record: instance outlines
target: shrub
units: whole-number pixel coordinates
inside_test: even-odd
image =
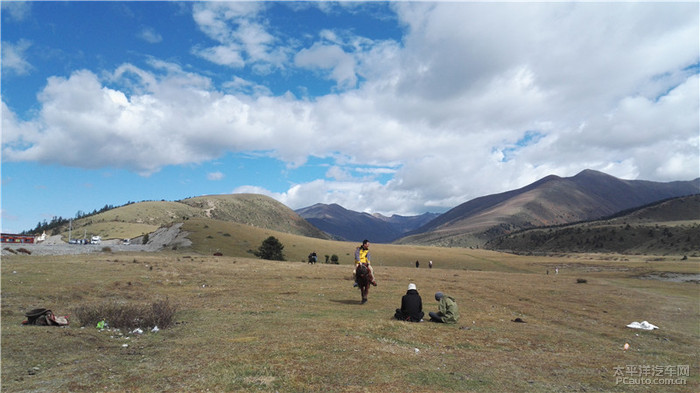
[[[123,303],[115,302],[91,305],[86,305],[78,307],[73,310],[73,315],[78,319],[80,326],[96,326],[98,322],[105,320],[110,327],[124,329],[133,329],[139,327],[145,328],[158,326],[161,329],[167,328],[173,324],[176,307],[167,300],[157,301],[149,305],[145,304]]]
[[[335,254],[334,253],[331,257],[331,260],[332,264],[339,264],[339,257]]]
[[[254,252],[254,255],[262,259],[284,261],[285,259],[282,251],[284,247],[280,241],[273,236],[271,236],[264,240],[258,250]]]

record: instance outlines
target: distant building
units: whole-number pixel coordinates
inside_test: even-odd
[[[26,244],[31,244],[35,243],[35,237],[31,235],[27,235],[9,234],[1,233],[1,243]]]

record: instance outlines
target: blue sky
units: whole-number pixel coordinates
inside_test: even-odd
[[[521,3],[445,2],[2,2],[2,232],[20,232],[54,216],[67,218],[105,206],[145,200],[176,200],[199,195],[250,192],[266,194],[295,209],[318,203],[337,203],[354,211],[406,215],[444,211],[476,197],[518,188],[551,174],[570,176],[590,168],[622,178],[661,181],[690,180],[700,176],[699,63],[700,14],[697,3]]]

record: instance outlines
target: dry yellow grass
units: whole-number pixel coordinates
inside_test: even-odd
[[[374,266],[379,286],[371,289],[368,304],[359,305],[359,292],[351,287],[349,259],[341,259],[341,265],[265,261],[239,257],[218,257],[179,253],[106,254],[73,256],[10,256],[2,259],[2,391],[7,392],[197,392],[202,391],[229,392],[431,392],[470,391],[489,392],[650,391],[688,392],[700,389],[698,361],[700,315],[697,284],[641,280],[634,276],[649,271],[673,271],[698,272],[698,260],[676,262],[672,260],[595,255],[553,258],[527,258],[478,250],[418,248],[374,245],[374,258],[385,263]],[[37,307],[49,307],[58,314],[68,314],[73,307],[99,301],[148,302],[166,298],[178,307],[175,327],[141,336],[80,327],[74,320],[68,328],[19,326],[25,311]],[[409,282],[416,282],[427,312],[436,309],[433,292],[440,290],[457,298],[462,318],[458,325],[410,324],[391,319]],[[686,366],[690,367],[685,386],[616,384],[616,373],[628,366]],[[435,269],[413,268],[414,259],[426,260],[444,251]],[[644,320],[660,326],[658,331],[640,331],[624,327],[630,322]],[[587,279],[587,284],[576,284],[577,277]],[[518,317],[527,323],[511,322]]]

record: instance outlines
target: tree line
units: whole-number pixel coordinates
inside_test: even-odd
[[[23,231],[19,234],[25,235],[34,234],[40,234],[44,232],[52,233],[50,235],[57,235],[62,227],[68,224],[71,219],[69,218],[64,218],[60,216],[55,216],[49,221],[45,220],[38,222],[35,228],[33,229]],[[116,206],[107,204],[101,209],[95,209],[91,212],[85,212],[80,209],[72,219],[75,220],[92,216],[123,206],[125,206],[135,203],[130,201],[125,204],[120,206]]]

